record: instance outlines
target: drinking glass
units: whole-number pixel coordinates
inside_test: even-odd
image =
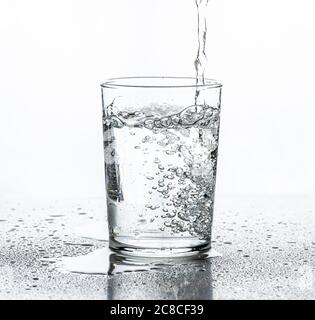
[[[124,255],[164,257],[189,256],[208,250],[211,244],[211,234],[215,189],[218,148],[221,95],[222,85],[215,80],[205,79],[204,84],[196,84],[196,79],[187,77],[128,77],[111,79],[101,85],[102,90],[105,175],[110,248]]]

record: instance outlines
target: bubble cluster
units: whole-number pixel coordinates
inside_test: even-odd
[[[132,181],[135,185],[144,178],[144,183],[137,188],[143,188],[143,203],[138,199],[130,200],[130,209],[146,216],[146,225],[150,225],[150,230],[158,230],[173,235],[197,237],[201,239],[209,239],[211,230],[215,183],[219,124],[219,107],[214,107],[207,105],[194,105],[184,108],[181,112],[165,115],[153,113],[151,108],[133,112],[118,111],[112,104],[105,110],[104,127],[104,135],[107,146],[110,145],[115,152],[111,162],[106,166],[111,170],[107,175],[107,193],[115,195],[110,199],[117,200],[110,204],[113,215],[113,222],[125,224],[118,216],[128,205],[124,207],[121,194],[123,193],[131,199],[133,195],[137,194],[135,186],[123,185],[124,176],[120,172],[134,177]],[[145,230],[142,217],[134,227],[137,232]],[[141,168],[149,168],[144,172],[140,171],[137,161],[141,162]],[[130,150],[133,154],[128,154],[125,150]],[[139,203],[138,207],[134,207],[133,203]],[[171,109],[164,108],[164,113]],[[125,144],[125,149],[118,144]],[[110,152],[105,149],[105,154]],[[120,153],[116,152],[121,148]]]

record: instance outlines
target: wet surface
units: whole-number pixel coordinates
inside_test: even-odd
[[[211,258],[204,258],[193,261],[188,260],[153,261],[147,262],[124,259],[112,253],[108,249],[106,228],[105,203],[103,199],[70,200],[20,200],[0,201],[0,299],[7,299],[315,299],[315,201],[310,197],[290,197],[241,197],[217,198],[215,213],[213,236],[213,247],[223,256]]]

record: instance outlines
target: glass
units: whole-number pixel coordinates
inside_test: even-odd
[[[215,189],[220,114],[221,84],[214,80],[206,79],[203,85],[196,85],[196,79],[185,77],[131,77],[111,79],[102,84],[104,148],[105,160],[105,176],[110,246],[112,250],[128,255],[161,257],[193,255],[210,249],[211,234]]]

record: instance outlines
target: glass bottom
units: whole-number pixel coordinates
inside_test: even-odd
[[[110,238],[109,247],[116,252],[123,255],[143,257],[181,257],[198,255],[209,251],[211,244],[210,239],[201,239],[194,237],[166,237],[148,238],[120,237],[115,236]]]

